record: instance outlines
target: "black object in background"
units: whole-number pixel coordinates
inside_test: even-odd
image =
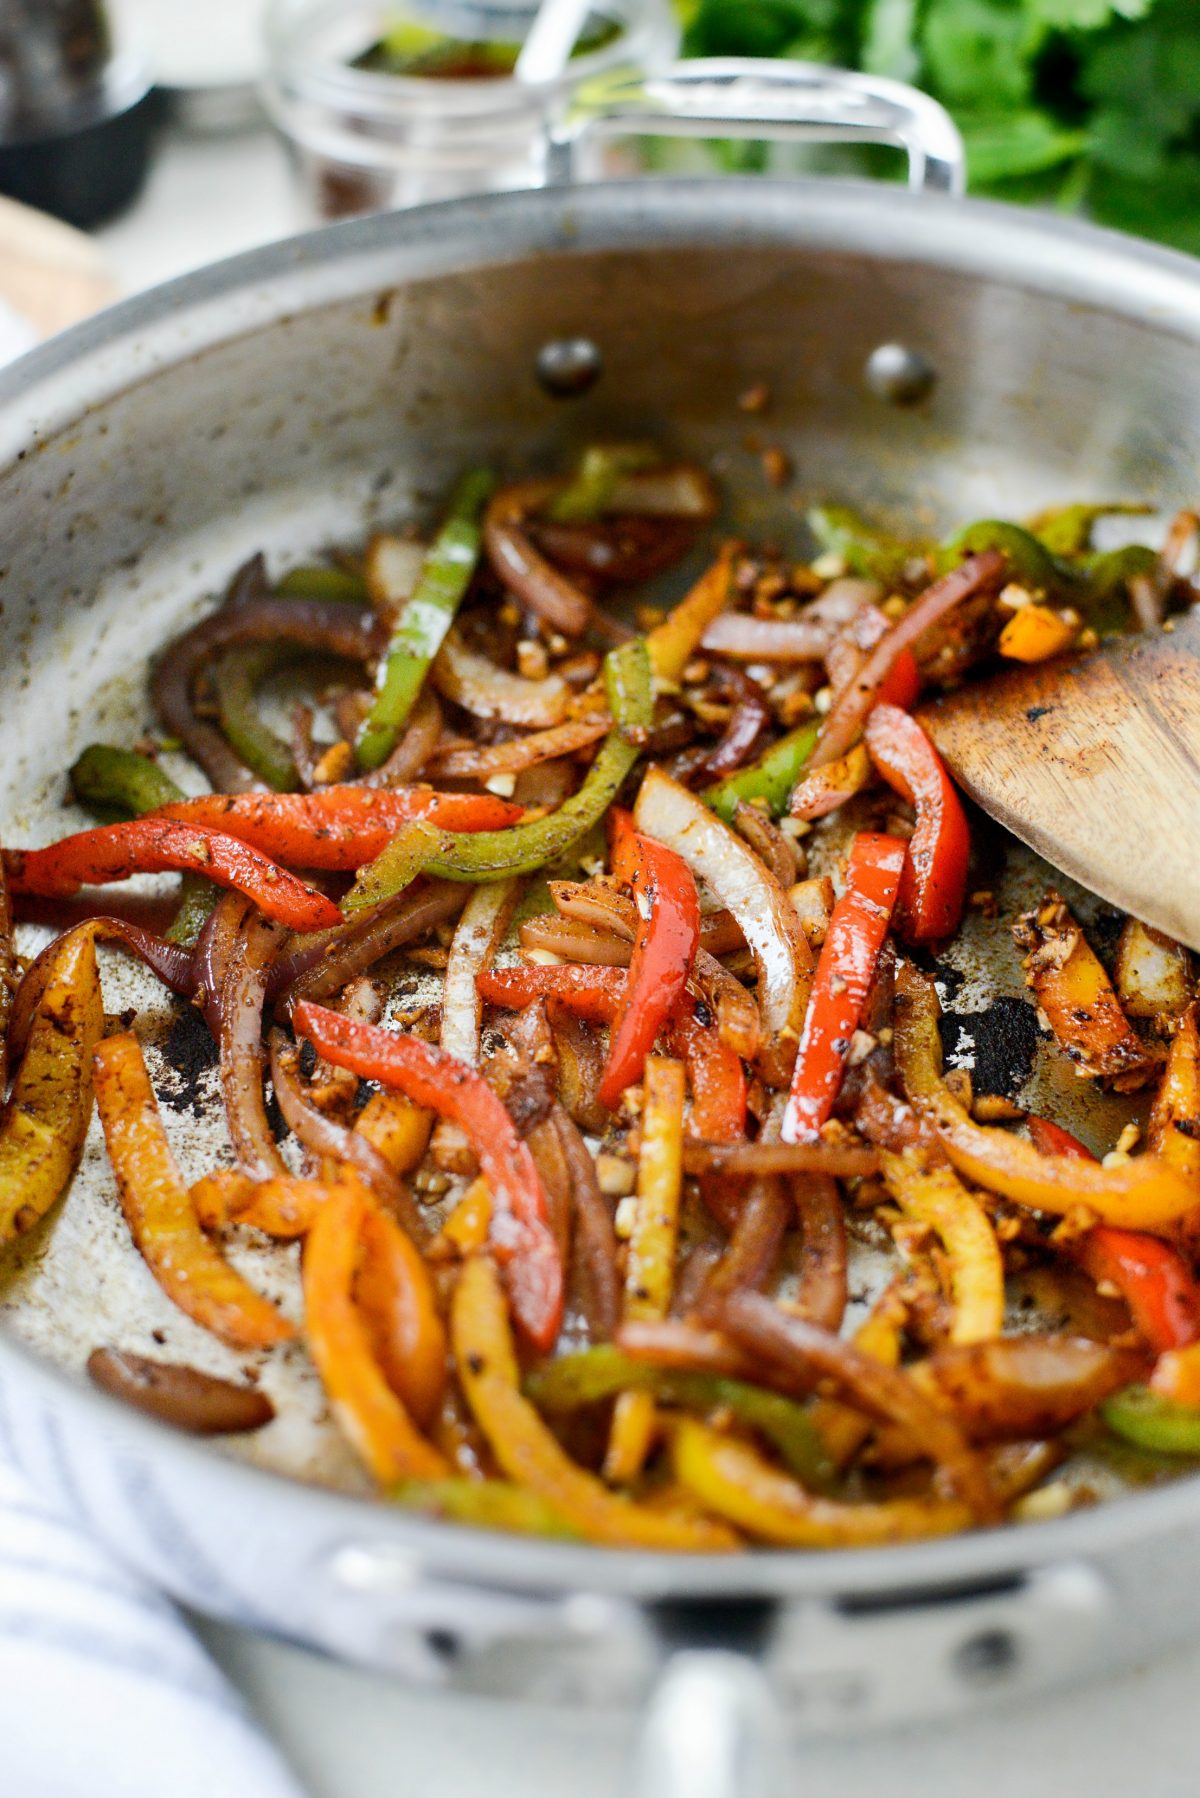
[[[147,72],[137,58],[114,42],[102,0],[0,0],[0,192],[87,229],[122,211],[137,195],[146,173],[157,111]]]

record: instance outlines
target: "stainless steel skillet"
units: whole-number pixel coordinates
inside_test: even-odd
[[[717,465],[739,527],[797,542],[805,500],[835,494],[879,513],[949,522],[1081,497],[1142,496],[1167,509],[1192,498],[1200,441],[1200,270],[1187,260],[1058,220],[893,188],[731,181],[629,184],[491,198],[340,227],[203,272],[80,327],[0,378],[0,717],[5,747],[0,822],[9,839],[32,841],[61,829],[62,771],[84,741],[131,732],[145,719],[144,661],[253,548],[281,561],[424,510],[466,460],[491,456],[511,470],[561,459],[589,436],[650,434]],[[1200,1489],[1192,1479],[1051,1523],[888,1551],[684,1561],[479,1535],[407,1517],[342,1489],[353,1484],[298,1357],[271,1374],[284,1405],[249,1466],[168,1435],[84,1388],[78,1372],[87,1347],[108,1339],[224,1368],[223,1354],[171,1314],[125,1242],[101,1152],[94,1142],[67,1205],[4,1285],[0,1372],[14,1448],[34,1476],[167,1589],[203,1608],[416,1678],[571,1704],[639,1701],[670,1662],[664,1711],[693,1743],[704,1719],[714,1766],[754,1712],[755,1695],[719,1656],[735,1649],[763,1667],[791,1722],[848,1728],[1029,1690],[1140,1654],[1190,1627],[1192,1581],[1200,1561]],[[159,1072],[182,1082],[171,1124],[184,1162],[210,1159],[221,1138],[201,1077],[190,1086],[164,1046]],[[790,452],[796,479],[782,496],[766,486],[737,395],[762,380],[774,396],[758,434]],[[542,353],[567,339],[596,345],[604,372],[571,400],[549,394],[536,372],[572,359]],[[105,969],[110,1009],[141,1001],[149,1033],[168,1036],[162,996],[114,963]],[[705,97],[660,83],[657,103],[732,108],[738,96],[713,74]],[[1015,984],[1015,966],[982,943],[969,981]],[[255,1262],[257,1281],[293,1302],[294,1269],[284,1256]],[[835,86],[817,124],[824,133],[845,126],[846,91]],[[912,114],[874,112],[865,128],[913,137]],[[927,165],[949,183],[946,139]],[[671,1755],[654,1789],[669,1796]],[[1014,881],[1039,878],[1017,858]]]

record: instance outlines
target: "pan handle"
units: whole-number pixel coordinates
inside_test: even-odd
[[[809,63],[746,58],[688,59],[651,74],[627,70],[594,80],[575,96],[565,117],[551,130],[547,177],[552,183],[569,184],[577,175],[577,151],[586,140],[604,136],[654,136],[768,138],[786,141],[884,143],[906,152],[911,188],[960,194],[965,186],[965,153],[961,137],[949,114],[934,99],[901,82]]]
[[[634,1768],[633,1798],[781,1798],[783,1787],[782,1729],[778,1711],[761,1664],[749,1655],[714,1648],[678,1651],[671,1657],[653,1693],[642,1724]]]

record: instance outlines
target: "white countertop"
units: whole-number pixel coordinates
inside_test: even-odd
[[[629,1726],[411,1691],[285,1647],[207,1624],[203,1629],[213,1651],[283,1746],[315,1798],[477,1798],[614,1798],[625,1790]],[[1200,1788],[1200,1757],[1195,1728],[1200,1669],[1200,1647],[1086,1690],[963,1723],[848,1742],[809,1744],[796,1751],[795,1777],[808,1798],[878,1798],[958,1798],[969,1791],[991,1798],[1131,1798],[1191,1798]],[[131,291],[290,232],[298,219],[283,153],[270,136],[253,134],[234,139],[168,139],[137,208],[98,235],[118,282]]]

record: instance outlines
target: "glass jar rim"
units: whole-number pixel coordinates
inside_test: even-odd
[[[590,79],[625,65],[669,60],[677,51],[680,33],[666,0],[634,6],[627,0],[595,0],[595,10],[620,27],[611,41],[573,58],[561,75],[548,82],[526,83],[504,74],[483,78],[404,75],[359,68],[348,62],[303,53],[302,31],[308,19],[294,0],[272,0],[264,20],[269,59],[268,86],[284,86],[298,98],[337,107],[364,117],[387,119],[397,112],[470,116],[536,113]],[[317,6],[316,24],[331,9]]]

